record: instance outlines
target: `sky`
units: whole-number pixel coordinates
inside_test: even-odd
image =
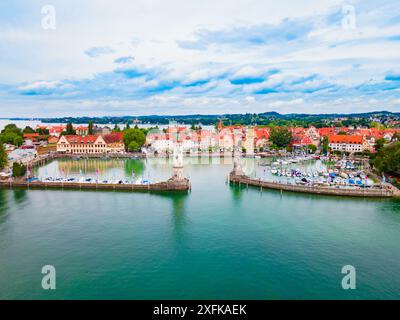
[[[345,113],[384,110],[400,112],[400,8],[397,0],[362,0],[358,1],[324,0],[200,0],[45,0],[1,0],[0,5],[0,118],[15,117],[99,116],[252,113],[275,111],[282,113]]]

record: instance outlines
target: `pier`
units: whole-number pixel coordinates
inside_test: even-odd
[[[187,192],[192,188],[188,179],[176,180],[172,178],[169,180],[155,183],[143,184],[122,184],[100,183],[69,182],[55,182],[33,181],[34,182],[12,180],[6,181],[0,181],[0,187],[5,188],[15,188],[38,189],[53,189],[98,190],[108,190],[143,191],[147,192],[160,191],[174,191]]]
[[[115,190],[155,192],[168,191],[187,192],[191,190],[191,184],[188,178],[184,177],[183,169],[183,149],[179,142],[174,149],[172,177],[167,180],[159,182],[151,183],[104,183],[97,180],[89,182],[72,181],[68,181],[65,179],[61,181],[39,181],[41,180],[32,181],[22,178],[8,178],[10,179],[0,181],[0,188],[16,188],[39,189],[50,189],[101,190]],[[38,157],[29,163],[29,167],[40,166],[54,159],[61,158],[65,158],[65,154],[49,154],[45,156]],[[131,157],[132,153],[128,156]],[[121,155],[115,155],[116,157]]]
[[[232,171],[229,176],[229,181],[231,184],[235,184],[258,187],[261,189],[271,189],[281,191],[315,194],[320,195],[343,196],[354,197],[377,198],[385,198],[400,197],[399,191],[395,188],[391,190],[387,188],[378,189],[356,188],[331,187],[298,185],[264,181],[260,179],[253,179],[243,174],[239,175]]]
[[[235,151],[234,166],[228,177],[229,184],[234,184],[258,187],[261,191],[264,189],[271,189],[280,191],[281,193],[284,191],[322,195],[339,196],[353,197],[376,198],[385,198],[400,197],[400,191],[390,184],[381,184],[381,188],[369,188],[345,187],[305,185],[290,184],[286,183],[265,181],[260,178],[251,178],[246,175],[243,170],[240,155],[240,146]]]

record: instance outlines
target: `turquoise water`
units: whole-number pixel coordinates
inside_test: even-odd
[[[106,299],[304,299],[400,299],[400,202],[393,200],[369,200],[284,193],[226,185],[226,176],[233,165],[212,163],[204,158],[201,165],[188,158],[185,169],[192,182],[192,192],[188,194],[156,194],[106,191],[0,190],[0,299]],[[62,168],[70,176],[95,176],[96,168],[104,178],[130,177],[132,171],[152,180],[163,179],[170,175],[170,165],[156,159],[145,162],[141,160],[125,160],[55,161],[37,171],[37,175],[61,175]],[[57,271],[57,290],[47,292],[41,288],[41,267],[48,264],[54,265]],[[341,267],[349,264],[355,266],[357,273],[357,289],[344,291],[341,287]]]

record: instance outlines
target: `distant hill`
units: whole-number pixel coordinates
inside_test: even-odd
[[[245,125],[256,124],[260,125],[277,124],[283,125],[287,122],[291,124],[300,125],[307,125],[307,123],[323,123],[336,118],[346,118],[351,121],[365,121],[370,118],[380,118],[384,119],[391,118],[400,119],[400,113],[395,113],[387,111],[375,111],[364,113],[338,114],[334,113],[330,114],[298,114],[294,113],[288,114],[282,114],[275,112],[237,114],[207,115],[202,114],[184,115],[159,115],[137,116],[128,116],[80,117],[39,118],[42,122],[51,123],[66,123],[70,122],[77,123],[87,123],[91,121],[98,124],[123,124],[128,123],[132,124],[136,122],[150,124],[167,124],[171,121],[175,121],[184,124],[192,124],[215,125],[220,119],[226,124],[241,124]]]

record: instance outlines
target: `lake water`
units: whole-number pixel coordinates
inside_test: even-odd
[[[332,197],[287,193],[226,185],[226,177],[233,166],[228,158],[225,165],[218,159],[202,159],[199,164],[193,159],[185,159],[185,171],[192,181],[192,192],[187,194],[171,193],[156,194],[104,191],[20,190],[0,190],[0,299],[37,299],[117,299],[338,299],[400,299],[400,202],[396,200],[379,200]],[[98,169],[102,178],[131,178],[132,171],[153,181],[168,178],[171,172],[171,165],[160,159],[143,160],[62,160],[54,161],[34,172],[39,175],[95,176]],[[45,265],[54,265],[57,271],[57,288],[54,292],[41,289],[41,268]],[[343,290],[341,286],[343,265],[353,265],[357,271],[357,290]],[[247,160],[247,167],[257,167],[253,160]]]

